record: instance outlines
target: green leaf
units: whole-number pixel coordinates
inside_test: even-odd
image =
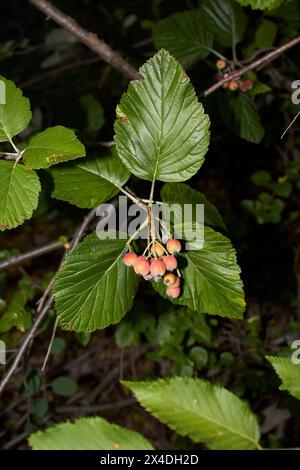
[[[272,178],[269,172],[263,170],[259,170],[252,174],[250,178],[251,182],[258,186],[266,186],[268,187],[272,182]]]
[[[4,88],[5,94],[5,103],[3,103],[4,100],[0,99],[0,142],[8,141],[23,130],[28,126],[32,116],[30,109],[30,103],[28,99],[24,97],[22,91],[15,86],[14,82],[8,80],[0,76],[0,93]]]
[[[143,407],[158,419],[183,436],[187,436],[194,441],[205,444],[209,449],[218,450],[248,450],[259,448],[259,429],[256,416],[250,410],[247,404],[229,391],[221,387],[213,385],[203,380],[188,378],[175,377],[170,379],[145,382],[123,382],[134,394]]]
[[[257,48],[267,48],[273,46],[276,37],[277,31],[277,26],[274,22],[267,20],[263,20],[256,31],[255,36],[255,44]]]
[[[209,120],[197,98],[194,89],[179,63],[165,50],[161,50],[141,67],[140,72],[144,79],[131,82],[127,92],[123,94],[120,104],[117,109],[118,119],[115,124],[115,140],[120,158],[130,171],[140,178],[148,180],[158,179],[162,181],[180,181],[188,179],[196,173],[202,165],[209,141]]]
[[[54,393],[60,396],[64,396],[65,397],[69,396],[74,395],[77,389],[77,384],[71,378],[67,377],[61,376],[52,381],[51,385]]]
[[[54,338],[54,339],[51,346],[51,354],[56,355],[60,354],[65,348],[66,346],[66,342],[63,338],[57,337],[58,338]]]
[[[153,29],[153,38],[155,46],[158,50],[162,48],[166,49],[180,61],[185,64],[192,63],[209,55],[213,44],[213,35],[205,28],[202,14],[198,10],[194,11],[181,12],[170,16],[156,24]]]
[[[203,347],[197,346],[196,346],[191,349],[189,356],[196,366],[198,370],[199,370],[206,366],[208,361],[208,355],[207,351]]]
[[[244,6],[251,6],[253,10],[254,9],[269,10],[275,8],[276,8],[283,3],[288,3],[286,2],[291,0],[234,0],[237,2],[241,5]]]
[[[241,7],[232,0],[204,0],[200,5],[200,11],[202,12],[205,24],[207,29],[212,32],[217,42],[221,45],[226,47],[230,47],[234,44],[238,43],[243,37],[247,23],[247,18]]]
[[[204,204],[204,220],[206,225],[217,228],[217,229],[226,230],[223,220],[216,207],[207,200],[204,194],[198,191],[191,188],[188,184],[182,183],[165,183],[161,190],[161,195],[162,201],[168,204],[181,204],[179,205],[188,204]]]
[[[238,133],[240,137],[248,141],[255,143],[260,143],[264,135],[265,131],[261,124],[260,118],[256,108],[255,104],[249,97],[246,93],[241,93],[237,96],[234,96],[231,101],[231,107],[233,111],[235,120],[233,127],[234,130]]]
[[[27,146],[23,155],[25,164],[26,166],[34,169],[47,168],[53,165],[85,156],[85,148],[77,138],[73,130],[61,126],[49,127],[44,131],[37,134],[30,139],[28,146]]]
[[[294,23],[299,23],[300,21],[300,5],[298,0],[296,0],[291,2],[280,4],[282,5],[277,8],[273,10],[267,12],[269,16],[282,18],[289,22],[294,26]]]
[[[181,253],[179,257],[179,267],[183,277],[183,287],[181,295],[176,299],[172,300],[173,303],[187,306],[192,310],[202,313],[215,314],[224,317],[241,318],[245,308],[245,303],[243,289],[243,285],[239,275],[240,269],[236,261],[236,254],[229,239],[219,233],[208,227],[204,227],[204,244],[202,249],[190,250]],[[165,286],[161,283],[157,283],[153,282],[153,287],[166,299]],[[187,227],[185,227],[185,240],[192,240]]]
[[[115,152],[110,155],[100,157],[85,159],[79,163],[61,166],[52,169],[51,173],[54,179],[54,190],[52,194],[54,198],[68,202],[82,208],[93,208],[110,199],[116,195],[119,191],[119,187],[123,186],[128,180],[130,176],[129,172],[124,166]]]
[[[300,364],[294,364],[291,357],[286,357],[266,356],[266,359],[271,363],[277,374],[282,381],[282,385],[280,386],[280,390],[286,390],[292,395],[300,401]]]
[[[149,441],[139,433],[108,422],[104,419],[99,417],[93,417],[91,418],[81,418],[76,420],[75,423],[63,423],[49,428],[44,431],[40,431],[33,434],[29,437],[29,443],[33,450],[154,450]]]
[[[99,101],[91,94],[87,94],[80,98],[80,104],[85,112],[86,116],[86,123],[85,132],[90,134],[94,134],[98,132],[103,126],[105,122],[104,113],[103,107]]]
[[[101,240],[94,234],[90,234],[67,256],[62,269],[57,273],[54,291],[55,303],[61,326],[68,330],[87,332],[107,327],[108,325],[118,323],[127,311],[131,309],[138,284],[138,278],[132,269],[128,269],[124,264],[122,258],[125,248],[126,240]]]
[[[32,413],[34,415],[42,418],[43,417],[47,414],[49,410],[49,406],[47,400],[43,399],[44,398],[40,398],[35,401],[33,406]]]
[[[39,179],[36,173],[27,169],[23,165],[8,161],[0,161],[0,231],[14,228],[22,224],[31,217],[38,204],[38,198],[41,187]]]

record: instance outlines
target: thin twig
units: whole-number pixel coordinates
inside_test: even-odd
[[[54,280],[52,280],[49,285],[47,289],[47,296],[43,295],[43,302],[39,304],[38,314],[31,328],[25,336],[13,361],[9,369],[3,379],[0,383],[0,395],[16,370],[17,369],[23,355],[26,351],[34,337],[41,323],[53,305],[54,299],[52,295],[48,296],[50,290],[49,286],[52,286]],[[82,238],[87,228],[95,216],[96,214],[96,209],[92,209],[83,220],[82,222],[76,231],[69,248],[66,252],[60,265],[61,266],[64,260],[66,254],[75,248],[78,244]]]
[[[18,86],[22,89],[37,84],[35,83],[43,82],[49,78],[54,78],[64,72],[85,66],[89,65],[94,64],[100,61],[99,57],[94,57],[84,60],[71,62],[63,65],[59,67],[56,67],[44,73],[40,74],[25,81],[20,83]]]
[[[110,403],[105,403],[97,405],[69,406],[66,405],[58,407],[55,411],[58,413],[84,414],[84,415],[97,413],[108,410],[113,410],[118,409],[136,404],[136,399],[132,398],[124,399]]]
[[[299,116],[300,115],[300,111],[299,111],[290,123],[281,136],[281,139],[283,139],[283,138],[288,131],[292,126]]]
[[[41,247],[37,248],[16,256],[11,257],[4,261],[0,262],[0,270],[4,269],[9,268],[16,265],[21,264],[27,261],[44,255],[64,248],[63,242],[55,242],[51,242]]]
[[[253,70],[274,60],[279,56],[292,47],[300,43],[300,36],[297,37],[283,45],[268,53],[246,66],[234,71],[234,72],[228,74],[228,76],[215,83],[202,93],[202,96],[206,97],[207,96],[214,92],[221,87],[227,82],[238,78],[247,72]]]
[[[44,371],[46,366],[50,355],[51,350],[55,337],[56,332],[58,325],[59,318],[57,316],[54,324],[52,333],[50,341],[44,360],[41,370],[43,373]]]
[[[141,79],[141,77],[136,69],[130,64],[117,52],[112,49],[106,42],[99,38],[96,34],[89,31],[80,26],[73,18],[65,14],[46,0],[29,0],[34,6],[44,13],[47,17],[53,20],[62,27],[67,30],[83,43],[87,46],[106,62],[118,70],[124,75],[131,79],[136,80]]]

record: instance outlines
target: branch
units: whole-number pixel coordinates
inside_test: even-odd
[[[141,77],[136,69],[125,60],[119,53],[115,51],[103,40],[99,38],[96,34],[89,31],[80,26],[72,17],[68,16],[54,6],[46,0],[29,0],[33,5],[58,24],[71,33],[78,39],[97,54],[103,60],[129,78],[135,80],[141,79]]]
[[[296,45],[300,43],[300,35],[292,40],[270,52],[246,66],[241,68],[238,70],[231,73],[226,77],[216,83],[203,92],[201,95],[205,97],[216,91],[218,89],[223,86],[223,84],[229,81],[240,78],[244,74],[249,71],[253,70],[265,65],[269,62],[273,61],[287,50]]]
[[[56,242],[51,242],[42,247],[36,248],[25,253],[15,256],[10,257],[9,259],[0,262],[0,270],[6,269],[19,264],[24,263],[24,262],[44,255],[60,249],[63,249],[64,247],[63,243],[55,241]]]
[[[53,279],[49,285],[46,291],[47,295],[42,296],[42,303],[39,304],[38,310],[38,314],[31,328],[24,338],[20,347],[8,371],[3,379],[0,384],[0,395],[16,370],[20,362],[23,355],[29,346],[35,335],[39,326],[53,305],[54,299],[52,295],[49,295],[49,293],[53,284]],[[96,214],[96,209],[92,209],[83,220],[81,224],[76,231],[72,240],[69,250],[66,250],[65,254],[63,258],[60,266],[62,265],[65,258],[66,254],[74,249],[78,244],[84,235],[86,230]]]
[[[54,78],[60,74],[73,69],[85,66],[96,63],[100,61],[99,57],[93,57],[88,59],[80,61],[75,61],[70,63],[64,64],[60,67],[56,67],[42,74],[38,75],[19,84],[18,86],[23,89],[26,87],[34,85],[42,81],[43,82],[49,78]]]

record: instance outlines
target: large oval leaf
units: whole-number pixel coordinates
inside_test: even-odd
[[[120,160],[116,153],[110,155],[94,158],[85,159],[79,163],[57,167],[51,170],[54,180],[54,189],[52,196],[60,200],[66,201],[79,207],[84,208],[93,208],[115,196],[119,191],[119,187],[123,186],[130,177],[130,173]]]
[[[296,364],[292,362],[292,358],[290,357],[270,356],[266,356],[267,360],[271,363],[277,374],[282,381],[282,385],[280,386],[280,390],[286,390],[292,395],[300,401],[300,364],[298,363]]]
[[[234,0],[237,2],[241,5],[244,6],[250,6],[254,9],[269,10],[275,8],[276,8],[283,3],[287,3],[292,0]]]
[[[175,377],[170,379],[147,382],[123,382],[134,394],[141,404],[157,418],[181,435],[189,436],[193,441],[203,443],[210,449],[219,450],[248,450],[259,448],[259,429],[256,416],[250,410],[247,404],[229,391],[221,387],[213,385],[203,380],[189,378]]]
[[[24,97],[21,90],[12,82],[0,76],[0,91],[1,95],[0,104],[0,142],[8,141],[13,137],[28,127],[32,115],[30,109],[30,103],[28,99]]]
[[[213,43],[213,35],[205,28],[202,14],[197,10],[195,11],[190,11],[177,13],[166,18],[154,26],[153,33],[154,43],[157,49],[165,48],[180,61],[187,64],[205,58],[210,54]]]
[[[162,201],[168,204],[180,204],[182,208],[184,204],[190,204],[194,206],[197,204],[204,204],[204,223],[209,226],[217,228],[217,229],[226,230],[226,228],[222,218],[217,208],[207,200],[206,196],[202,193],[192,188],[188,184],[182,183],[167,183],[162,187],[161,194]]]
[[[243,37],[247,22],[247,18],[242,8],[232,0],[203,0],[200,6],[200,11],[202,12],[206,28],[213,33],[217,42],[223,46],[230,47],[240,41]]]
[[[66,422],[51,427],[43,431],[36,432],[29,437],[29,443],[33,450],[152,450],[153,448],[149,441],[139,433],[108,422],[105,419],[98,417],[76,419],[75,423]]]
[[[164,181],[180,181],[188,179],[198,171],[204,160],[204,156],[207,150],[209,141],[209,120],[197,98],[194,89],[179,63],[165,50],[161,50],[141,67],[140,72],[144,79],[130,83],[127,92],[123,94],[118,110],[119,119],[115,122],[115,140],[120,158],[131,172],[140,178],[148,180],[158,179]]]
[[[11,229],[16,227],[32,216],[33,210],[37,207],[39,194],[41,188],[39,179],[36,173],[25,168],[24,165],[8,161],[0,161],[0,230]]]
[[[27,147],[23,155],[24,162],[28,167],[36,169],[47,168],[55,164],[71,160],[85,156],[85,148],[77,138],[75,133],[73,130],[60,126],[56,126],[48,128],[44,131],[37,134],[31,138]]]
[[[245,308],[245,303],[243,289],[243,285],[239,275],[240,269],[237,263],[235,251],[229,239],[219,233],[208,227],[204,227],[204,243],[202,249],[192,250],[188,250],[182,253],[179,258],[179,265],[183,278],[183,288],[180,297],[172,301],[177,304],[186,305],[192,310],[202,313],[214,314],[226,317],[237,318],[241,318]],[[153,283],[154,288],[166,299],[165,288],[162,283]],[[192,241],[192,237],[189,234],[189,229],[185,226],[185,231],[186,239]]]
[[[107,327],[108,325],[117,323],[132,306],[134,297],[138,286],[138,278],[132,269],[128,269],[124,264],[122,258],[125,248],[126,240],[100,240],[95,234],[91,234],[80,243],[77,248],[67,255],[64,265],[57,275],[54,290],[55,303],[61,326],[65,329],[70,330],[88,332]]]

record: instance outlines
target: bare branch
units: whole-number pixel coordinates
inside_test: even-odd
[[[80,26],[72,17],[68,16],[54,6],[46,0],[29,0],[33,5],[58,24],[70,32],[106,62],[129,78],[135,80],[141,79],[141,77],[136,69],[123,58],[119,53],[115,51],[103,40],[99,38],[96,34],[89,31]]]
[[[0,270],[2,270],[23,263],[27,261],[44,255],[60,249],[64,248],[63,242],[54,241],[56,242],[51,242],[42,247],[36,248],[25,253],[15,256],[11,257],[8,259],[0,262]]]
[[[268,63],[274,60],[281,55],[287,50],[296,45],[300,43],[300,35],[292,40],[266,54],[262,57],[252,62],[248,65],[237,70],[231,73],[226,77],[217,82],[202,93],[202,96],[206,97],[207,96],[214,92],[221,87],[227,82],[232,80],[237,79],[244,74],[249,71],[257,69],[259,67],[264,66]]]

